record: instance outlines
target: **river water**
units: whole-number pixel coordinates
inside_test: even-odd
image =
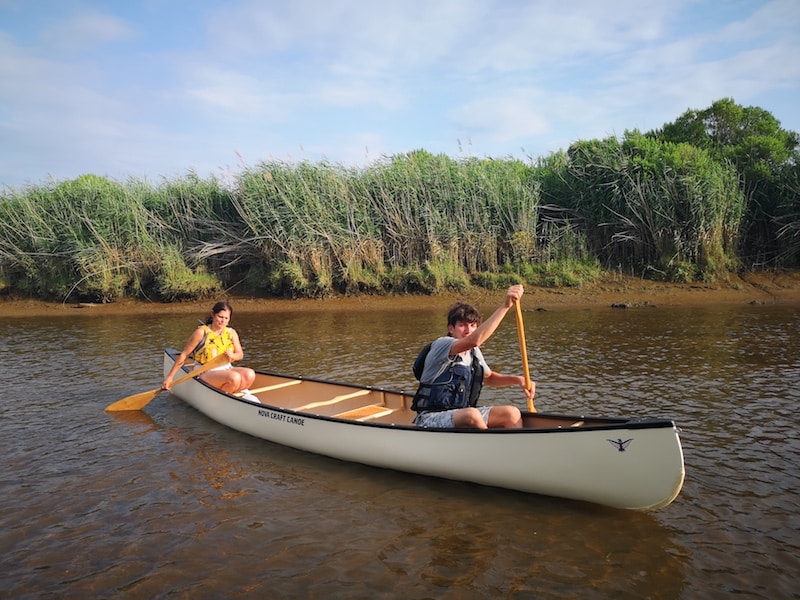
[[[532,377],[537,381],[536,407],[543,411],[593,415],[669,417],[680,426],[687,470],[685,488],[673,504],[653,513],[638,513],[347,464],[271,444],[219,426],[168,394],[161,394],[140,413],[105,413],[103,408],[120,397],[159,387],[163,346],[182,346],[201,314],[108,315],[78,308],[64,316],[0,318],[3,394],[0,399],[1,499],[0,510],[0,596],[11,598],[705,598],[798,598],[800,570],[800,440],[797,411],[800,389],[800,311],[796,305],[722,306],[525,310],[525,326]],[[235,312],[232,323],[242,336],[247,365],[287,373],[413,390],[410,365],[418,348],[443,330],[445,306],[433,298],[369,309]],[[513,314],[483,348],[494,370],[522,372]],[[512,402],[525,406],[517,390],[488,390],[484,403]]]

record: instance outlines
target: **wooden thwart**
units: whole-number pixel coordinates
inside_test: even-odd
[[[360,421],[377,418],[383,416],[393,413],[396,410],[386,406],[376,405],[367,405],[355,409],[334,415],[335,418],[347,419]]]
[[[303,382],[303,380],[294,380],[259,388],[251,389],[249,393],[255,394],[274,390],[282,388],[299,384]]]
[[[324,406],[332,405],[344,400],[356,397],[370,394],[373,390],[368,389],[364,389],[348,394],[339,395],[324,401],[314,402],[295,408],[294,410],[301,412]]]

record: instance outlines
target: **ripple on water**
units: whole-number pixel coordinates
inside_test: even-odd
[[[681,429],[687,469],[685,488],[674,504],[653,514],[640,514],[372,469],[309,455],[229,431],[163,393],[142,412],[107,414],[101,409],[123,396],[159,386],[162,347],[183,345],[195,321],[183,315],[0,321],[0,338],[27,348],[24,377],[7,361],[0,367],[7,389],[0,401],[3,498],[0,520],[4,591],[15,597],[151,597],[212,595],[474,597],[567,597],[580,588],[587,597],[689,598],[740,593],[755,598],[793,597],[800,568],[797,538],[800,447],[796,413],[800,392],[800,316],[779,307],[713,307],[619,311],[585,310],[543,312],[526,315],[526,335],[539,410],[577,414],[646,415],[673,418]],[[410,365],[419,347],[442,330],[443,309],[423,306],[411,313],[373,311],[239,314],[235,317],[250,363],[277,371],[413,390]],[[504,372],[520,372],[519,346],[513,323],[505,323],[483,349],[491,367]],[[487,390],[486,401],[525,403],[516,389]]]

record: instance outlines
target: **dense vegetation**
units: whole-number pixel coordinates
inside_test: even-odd
[[[420,150],[385,158],[361,170],[333,164],[267,162],[241,172],[232,183],[190,175],[156,185],[135,179],[122,183],[92,175],[4,192],[0,202],[0,288],[6,293],[53,299],[75,299],[106,302],[127,296],[171,301],[212,296],[227,290],[287,296],[323,297],[335,293],[436,293],[475,284],[496,289],[518,281],[546,285],[580,285],[608,269],[668,281],[714,280],[735,270],[800,266],[800,165],[797,133],[785,131],[769,112],[724,99],[701,111],[691,110],[660,130],[574,143],[569,149],[529,163],[511,159],[454,159]]]

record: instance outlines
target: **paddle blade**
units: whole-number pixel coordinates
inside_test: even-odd
[[[124,398],[106,407],[104,411],[117,411],[140,410],[154,399],[162,390],[160,388],[150,391],[141,393]],[[209,370],[228,362],[228,358],[225,354],[221,354],[208,362],[173,381],[172,385],[173,387],[183,382],[196,377]]]
[[[113,412],[114,411],[125,411],[140,410],[152,401],[163,390],[159,389],[149,391],[140,393],[126,397],[113,403],[105,408],[105,411]]]

